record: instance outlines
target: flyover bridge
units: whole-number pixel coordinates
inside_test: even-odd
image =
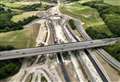
[[[12,59],[16,58],[20,58],[25,57],[34,56],[42,54],[54,53],[58,52],[67,51],[77,50],[80,49],[78,50],[92,48],[100,47],[104,46],[111,45],[118,42],[119,40],[120,42],[120,38],[112,38],[108,39],[108,38],[106,39],[93,40],[82,42],[78,42],[68,43],[53,45],[41,47],[36,48],[22,49],[17,50],[5,51],[0,52],[0,60]]]

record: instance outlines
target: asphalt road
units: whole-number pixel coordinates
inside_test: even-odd
[[[100,47],[110,45],[115,43],[120,39],[118,38],[113,38],[109,39],[106,39],[94,40],[82,42],[77,42],[69,43],[54,45],[47,46],[36,48],[22,49],[17,50],[7,51],[0,52],[0,60],[10,59],[19,58],[23,57],[34,56],[42,54],[57,53],[55,52],[67,51],[76,50],[80,49],[78,50],[83,49],[89,48]]]

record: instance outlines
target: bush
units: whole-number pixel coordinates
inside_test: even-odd
[[[91,7],[97,9],[100,14],[101,17],[104,21],[108,27],[111,31],[112,32],[114,33],[113,37],[116,36],[120,36],[120,6],[114,6],[99,2],[94,1],[92,2],[88,2],[82,5],[86,5]]]
[[[99,32],[93,29],[93,27],[88,27],[86,30],[86,31],[88,34],[89,35],[94,39],[101,39],[109,37],[111,37],[106,34],[101,32]]]
[[[16,48],[10,45],[6,45],[8,46],[0,46],[0,51],[9,50],[15,49]]]
[[[16,16],[16,12],[11,11],[11,10],[4,5],[0,5],[0,32],[4,32],[16,30],[19,30],[23,28],[23,24],[24,25],[28,23],[37,18],[36,16],[33,16],[23,20],[24,21],[20,21],[16,23],[12,22],[11,19],[15,14]],[[27,6],[29,9],[34,9],[40,5],[41,4],[34,4],[31,6],[32,5]],[[30,7],[31,8],[29,8],[29,7]]]
[[[89,2],[82,4],[88,6],[89,6],[93,8],[97,9],[100,14],[101,15],[106,14],[115,13],[120,14],[120,6],[115,6],[109,5],[101,2],[91,1],[93,2]]]
[[[15,28],[14,24],[11,20],[12,16],[16,14],[10,10],[6,7],[3,7],[2,11],[0,11],[0,32],[3,32],[1,31],[5,32],[11,30],[13,28]]]
[[[10,20],[12,16],[12,14],[8,13],[3,13],[1,14],[0,15],[0,29],[3,29],[5,27],[10,26],[11,21]]]
[[[16,23],[15,23],[11,21],[12,15],[8,13],[4,14],[0,14],[0,19],[1,17],[0,22],[0,32],[4,32],[16,30],[19,30],[23,28],[23,25],[27,24],[38,17],[34,16],[33,16],[23,20],[24,21],[20,21]]]
[[[108,52],[114,57],[118,60],[120,61],[120,43],[118,43],[111,46],[107,47],[105,47],[106,52],[107,51]]]
[[[22,21],[20,21],[16,23],[15,24],[19,26],[22,26],[28,23],[37,18],[39,17],[33,16],[31,17],[29,17],[25,19]]]
[[[111,31],[112,32],[117,35],[120,36],[120,16],[116,14],[108,14],[107,16],[106,14],[105,20],[104,20],[108,27]]]
[[[38,4],[28,5],[21,8],[20,9],[27,11],[34,11],[38,9],[36,8],[40,8],[42,4],[40,3]]]
[[[77,29],[76,28],[76,27],[73,20],[71,19],[70,18],[69,23],[70,25],[73,30]]]
[[[47,79],[43,76],[42,75],[41,80],[43,82],[48,82]]]
[[[12,75],[16,73],[16,71],[17,73],[19,69],[21,65],[21,64],[18,59],[13,59],[15,60],[6,60],[0,61],[0,79],[3,79]],[[9,45],[5,46],[0,46],[0,51],[9,50],[16,49],[12,46]]]
[[[5,61],[0,61],[0,79],[4,79],[16,73],[16,71],[17,73],[20,67],[20,62],[17,60],[3,60]]]

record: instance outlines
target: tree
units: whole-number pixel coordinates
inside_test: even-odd
[[[105,21],[105,22],[110,30],[115,34],[119,36],[120,36],[120,16],[116,14],[108,14],[107,16],[106,14]]]
[[[106,33],[100,32],[99,32],[92,27],[88,27],[86,30],[87,33],[94,39],[101,39],[109,37]]]

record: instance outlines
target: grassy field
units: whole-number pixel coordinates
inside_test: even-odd
[[[104,4],[105,3],[113,5],[120,6],[120,0],[104,0]]]
[[[104,22],[100,17],[98,13],[95,9],[85,6],[81,6],[80,4],[76,3],[75,3],[71,5],[65,5],[60,7],[61,12],[65,14],[67,14],[81,20],[84,24],[85,25],[83,25],[86,30],[88,27],[94,27],[94,29],[100,32],[103,32],[109,35],[112,35],[111,31],[108,29]]]
[[[11,45],[15,47],[16,48],[29,48],[27,47],[31,48],[29,47],[35,47],[35,41],[37,34],[38,28],[26,28],[22,30],[13,31],[4,33],[0,33],[0,45]]]
[[[120,6],[120,0],[103,0],[103,1],[103,2],[111,5]],[[102,1],[102,0],[84,0],[80,0],[79,3],[83,3],[91,1]]]
[[[94,0],[81,0],[78,2],[82,4],[83,3],[85,3],[91,1],[96,1]]]
[[[21,8],[25,6],[36,4],[38,3],[30,2],[16,2],[12,3],[8,2],[2,2],[1,0],[0,4],[4,4],[6,6],[10,8],[17,8],[15,9],[20,8]]]
[[[0,4],[3,4],[8,7],[13,8],[20,8],[24,6],[26,6],[26,5],[16,2],[15,3],[5,2],[0,2]]]
[[[11,21],[15,22],[16,23],[20,21],[24,21],[23,20],[28,18],[29,17],[35,16],[37,12],[38,13],[40,11],[30,11],[28,12],[24,12],[18,15],[14,15],[11,19]]]

